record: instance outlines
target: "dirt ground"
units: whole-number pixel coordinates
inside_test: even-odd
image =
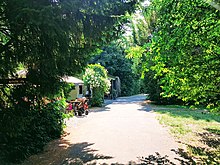
[[[92,108],[88,116],[74,117],[66,120],[67,127],[66,127],[64,136],[60,139],[53,141],[46,146],[44,152],[37,155],[32,156],[21,165],[51,165],[74,164],[130,164],[140,164],[140,157],[146,157],[153,160],[152,161],[164,159],[178,165],[180,163],[186,161],[177,154],[176,154],[180,146],[168,132],[166,128],[160,125],[156,118],[156,114],[152,111],[150,105],[142,105],[145,98],[144,94],[135,96],[118,98],[113,101],[108,101],[106,106],[99,108]],[[163,158],[166,154],[168,157]]]

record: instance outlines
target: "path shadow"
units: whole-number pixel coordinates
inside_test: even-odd
[[[208,164],[216,164],[220,163],[220,133],[219,129],[212,129],[208,128],[204,130],[208,131],[206,132],[197,133],[200,138],[200,141],[208,146],[212,148],[213,149],[208,149],[207,147],[197,146],[188,145],[189,150],[193,153],[201,156],[200,159],[202,162],[206,162]]]
[[[80,115],[82,116],[76,115],[73,117],[80,118],[86,118],[88,116],[84,114]]]
[[[114,100],[105,100],[105,105],[114,104],[132,104],[140,102],[143,102],[146,98],[147,97],[143,94],[138,95],[123,97],[119,97]]]
[[[103,156],[96,158],[88,159],[88,161],[84,159],[83,155],[78,155],[78,157],[72,158],[71,159],[67,158],[61,165],[81,165],[85,164],[90,165],[196,165],[196,161],[195,163],[193,160],[186,156],[186,153],[184,153],[181,149],[177,149],[179,150],[173,150],[175,153],[181,156],[183,157],[180,158],[175,158],[175,163],[166,155],[162,156],[160,153],[156,152],[154,153],[156,154],[152,154],[145,157],[137,157],[138,161],[130,161],[127,163],[117,163],[119,162],[113,163],[96,163],[98,162],[88,163],[92,160],[105,159],[111,159],[112,157],[108,158],[110,157]],[[183,156],[181,155],[183,155],[185,154],[185,156]],[[90,144],[88,145],[93,145],[91,144]],[[93,150],[92,151],[93,153]]]
[[[155,152],[155,154],[151,154],[147,156],[137,157],[138,161],[137,162],[133,161],[129,161],[129,162],[125,164],[117,163],[111,163],[111,165],[196,165],[196,162],[186,155],[186,154],[183,150],[179,149],[175,150],[170,150],[174,152],[178,155],[176,159],[175,157],[174,160],[172,160],[166,155],[162,155],[158,152]],[[101,164],[104,165],[108,165],[106,164]],[[94,165],[96,165],[95,163]]]
[[[114,157],[110,156],[107,156],[99,154],[95,154],[96,150],[97,151],[99,150],[92,149],[91,146],[95,144],[94,143],[82,142],[83,143],[78,143],[73,145],[68,149],[69,151],[68,155],[67,155],[65,160],[60,164],[63,165],[75,165],[79,164],[79,165],[87,163],[95,160],[104,159],[110,159]]]
[[[111,103],[114,104],[135,104],[143,102],[145,99],[146,98],[135,97],[131,98],[133,97],[121,97],[123,98],[118,98]]]
[[[144,105],[141,103],[140,102],[141,106],[138,110],[141,111],[149,112],[153,111],[152,106],[151,106],[148,104],[144,104]]]
[[[209,111],[203,110],[193,110],[189,108],[185,108],[181,107],[180,108],[176,107],[172,107],[164,105],[158,105],[152,104],[149,100],[149,102],[146,100],[141,103],[142,107],[138,110],[149,112],[149,111],[153,111],[157,112],[161,114],[168,114],[171,116],[175,117],[192,118],[195,120],[204,120],[208,122],[217,121],[215,122],[220,122],[220,115],[211,113],[207,112]]]
[[[220,133],[218,129],[204,129],[208,132],[205,132],[197,133],[200,138],[199,142],[200,141],[205,144],[212,148],[213,149],[210,149],[204,146],[197,146],[189,144],[183,143],[186,147],[187,145],[187,151],[189,152],[186,152],[182,149],[178,149],[178,151],[176,151],[172,150],[177,154],[182,155],[180,156],[188,160],[193,164],[219,164],[220,160]],[[192,154],[195,155],[197,155],[197,157],[193,157],[191,156]]]
[[[201,140],[200,141],[208,145],[209,147],[218,148],[220,149],[220,130],[218,129],[212,129],[208,128],[204,130],[208,131],[206,132],[198,133],[198,134],[201,138]]]
[[[148,155],[147,157],[143,157],[139,158],[141,163],[139,164],[144,165],[196,165],[196,163],[183,149],[179,149],[175,150],[176,149],[171,149],[171,151],[176,152],[174,153],[178,155],[175,159],[174,157],[175,162],[171,160],[170,160],[169,156],[165,155],[163,157],[160,153],[156,152],[155,153],[154,155]]]

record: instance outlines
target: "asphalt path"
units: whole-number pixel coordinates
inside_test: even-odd
[[[158,153],[162,156],[167,155],[170,161],[178,163],[175,159],[179,157],[171,150],[178,150],[178,144],[168,132],[168,129],[159,124],[158,120],[156,119],[156,115],[152,110],[150,106],[142,106],[141,103],[145,100],[146,96],[144,95],[137,95],[135,96],[118,98],[115,100],[106,101],[107,105],[105,107],[97,109],[93,109],[88,116],[79,117],[75,117],[69,120],[67,123],[68,132],[71,132],[72,136],[69,143],[73,144],[66,160],[71,160],[79,158],[85,163],[94,163],[100,164],[105,163],[109,164],[113,163],[126,164],[133,162],[140,163],[139,157],[146,157]]]
[[[100,108],[92,108],[88,116],[74,117],[66,120],[67,127],[65,129],[66,135],[61,138],[50,143],[45,149],[43,153],[33,156],[24,163],[24,165],[45,165],[52,164],[50,165],[82,164],[129,164],[133,164],[140,164],[140,157],[146,157],[156,159],[161,156],[168,156],[166,159],[176,164],[182,164],[176,159],[181,159],[174,151],[178,151],[179,145],[169,133],[167,128],[162,126],[156,118],[157,114],[153,112],[150,105],[141,106],[145,99],[145,95],[137,95],[135,96],[118,98],[115,100],[110,100],[106,101],[106,105]]]

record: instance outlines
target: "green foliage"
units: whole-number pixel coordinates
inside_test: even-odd
[[[91,104],[94,106],[101,106],[103,102],[104,94],[108,92],[109,92],[110,86],[111,85],[109,80],[108,79],[107,71],[104,67],[99,64],[90,64],[85,71],[85,73],[83,76],[83,80],[85,85],[89,86],[93,93],[92,92],[92,97]]]
[[[158,118],[161,123],[168,126],[172,134],[187,146],[187,154],[189,157],[196,158],[196,164],[218,164],[220,157],[218,156],[220,151],[219,142],[219,138],[220,126],[219,127],[220,118],[219,114],[210,113],[206,110],[194,110],[186,108],[180,107],[170,107],[164,106],[162,107],[157,107],[156,112],[160,114]]]
[[[124,51],[128,54],[125,57],[129,59],[132,59],[133,65],[132,64],[132,69],[134,73],[139,74],[143,72],[142,70],[142,66],[141,64],[143,61],[142,57],[145,51],[145,48],[137,45],[135,46],[133,46],[126,50]]]
[[[84,67],[89,56],[95,49],[110,41],[114,37],[116,37],[122,27],[121,22],[126,21],[122,16],[128,11],[132,11],[134,7],[135,1],[123,2],[119,0],[115,1],[108,0],[104,1],[94,0],[84,0],[83,2],[79,0],[73,2],[69,0],[61,1],[53,1],[45,0],[37,2],[28,0],[23,0],[19,1],[15,0],[2,0],[0,4],[2,18],[0,28],[1,49],[0,50],[1,55],[0,66],[4,66],[4,68],[0,68],[1,73],[0,77],[8,77],[8,75],[18,64],[18,62],[23,63],[29,70],[33,69],[39,72],[41,77],[54,76],[58,75],[61,76],[79,71]]]
[[[153,100],[151,101],[156,101],[156,103],[162,103],[160,104],[164,103],[163,100],[163,99],[160,94],[162,92],[162,88],[161,90],[158,80],[159,82],[159,79],[155,79],[154,77],[154,73],[153,71],[149,71],[145,73],[143,81],[143,87],[144,93],[147,93],[148,95],[148,99]]]
[[[132,71],[139,77],[141,92],[149,94],[148,98],[160,104],[174,102],[169,99],[165,99],[159,94],[163,91],[162,90],[159,83],[160,82],[159,78],[155,78],[155,72],[150,69],[152,65],[152,55],[150,54],[150,50],[149,48],[151,44],[151,34],[154,29],[153,27],[153,23],[152,23],[154,19],[152,15],[149,18],[146,14],[145,10],[143,6],[139,6],[139,10],[135,13],[130,16],[131,22],[130,26],[132,30],[131,36],[127,36],[127,37],[130,42],[130,44],[127,48],[125,52],[126,52],[126,58],[131,59],[132,63]],[[146,11],[150,12],[148,10],[149,6],[148,6]]]
[[[61,1],[54,1],[44,0],[40,1],[26,0],[16,1],[18,0],[4,0],[0,2],[1,21],[0,22],[0,79],[11,77],[16,77],[15,73],[18,65],[22,64],[28,71],[27,80],[32,83],[38,85],[39,89],[45,95],[54,95],[54,84],[59,84],[60,78],[66,75],[74,75],[82,70],[86,65],[87,61],[94,52],[100,47],[113,39],[117,38],[118,34],[122,31],[122,22],[127,21],[123,16],[126,12],[130,12],[134,9],[136,1],[118,1],[107,0],[103,1],[95,0],[74,1],[69,0]]]
[[[188,103],[201,104],[207,105],[209,107],[219,106],[219,100],[218,100],[220,92],[219,83],[219,79],[220,75],[218,71],[220,62],[219,57],[219,37],[220,24],[219,19],[220,17],[219,12],[204,2],[194,2],[188,1],[183,3],[171,3],[166,2],[162,8],[158,12],[158,32],[154,34],[158,36],[157,42],[153,42],[152,51],[155,56],[153,60],[156,65],[151,69],[156,70],[158,77],[160,73],[164,76],[161,80],[161,85],[163,89],[164,93],[162,93],[164,97],[169,97],[176,96],[184,101]],[[165,24],[163,22],[168,19],[171,20]],[[166,17],[160,13],[166,12]]]
[[[136,94],[140,92],[139,76],[135,73],[132,70],[132,61],[129,59],[125,58],[125,49],[119,46],[118,43],[119,42],[112,42],[112,44],[107,47],[104,47],[102,52],[91,59],[91,63],[99,63],[107,69],[109,74],[114,76],[118,76],[120,78],[121,86],[121,95],[124,96],[128,96]]]
[[[63,83],[61,89],[63,90],[61,92],[63,93],[59,93],[58,96],[61,95],[62,97],[62,94],[64,98],[68,98],[71,91],[71,90],[75,89],[75,85],[72,83]]]
[[[153,0],[150,5],[146,9],[144,16],[151,33],[150,44],[146,45],[147,51],[144,56],[146,61],[142,63],[142,68],[144,68],[147,73],[150,69],[152,76],[157,80],[157,84],[161,89],[161,96],[165,98],[176,98],[182,100],[187,104],[204,105],[210,108],[219,107],[220,90],[219,79],[220,76],[219,71],[220,70],[219,49],[220,12],[204,1],[188,0],[183,2],[175,1],[176,0],[170,1]]]
[[[86,85],[93,89],[94,88],[98,88],[102,89],[105,93],[109,91],[110,87],[110,81],[108,79],[107,71],[104,67],[99,64],[90,64],[86,70],[85,71],[85,75],[84,73],[83,78],[85,85]]]
[[[22,86],[13,87],[13,89],[8,90],[8,94],[12,95],[13,99],[8,97],[7,103],[7,107],[0,109],[0,146],[1,150],[0,157],[8,161],[15,162],[19,162],[34,153],[41,151],[46,143],[52,139],[59,138],[62,133],[63,127],[63,114],[65,107],[65,100],[62,100],[45,104],[43,100],[39,100],[36,98],[37,94],[34,88],[30,89],[30,85]],[[21,93],[21,91],[24,92],[26,93]]]
[[[0,63],[0,127],[0,140],[1,154],[15,161],[20,158],[22,159],[31,154],[39,151],[45,143],[54,138],[59,137],[62,131],[62,125],[63,117],[60,105],[54,104],[45,105],[41,98],[48,98],[52,99],[59,96],[66,96],[71,87],[64,83],[60,82],[62,77],[68,75],[74,75],[82,71],[91,55],[101,47],[117,37],[122,30],[122,23],[127,21],[123,16],[127,12],[132,12],[135,6],[136,1],[106,0],[102,1],[98,0],[42,0],[38,1],[34,0],[2,0],[0,3]],[[27,73],[25,82],[19,82],[15,85],[10,85],[3,80],[18,78],[15,71],[22,68],[27,68]]]
[[[102,90],[99,89],[101,88],[94,88],[92,89],[93,93],[91,100],[91,105],[94,106],[101,107],[104,101],[104,94]]]

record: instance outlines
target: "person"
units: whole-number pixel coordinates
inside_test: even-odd
[[[91,97],[91,90],[89,89],[87,89],[85,96],[86,98],[90,99]]]

